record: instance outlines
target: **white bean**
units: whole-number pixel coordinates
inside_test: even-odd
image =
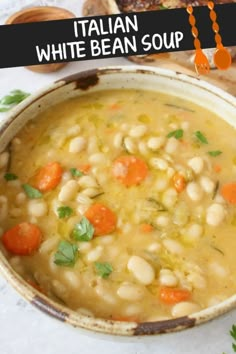
[[[164,239],[163,242],[164,247],[171,253],[179,255],[183,254],[184,250],[183,246],[177,241],[172,239]]]
[[[164,215],[162,215],[158,216],[155,220],[155,221],[157,225],[162,227],[166,227],[168,226],[170,222],[170,218],[169,217]]]
[[[188,161],[188,166],[192,168],[192,169],[196,174],[200,174],[202,171],[204,167],[204,162],[202,158],[197,156],[193,158]]]
[[[204,289],[206,286],[206,282],[205,278],[201,275],[196,273],[191,273],[187,276],[187,280],[192,284],[194,288],[199,289]]]
[[[139,282],[145,285],[148,285],[152,283],[155,277],[155,273],[153,268],[147,261],[142,258],[138,256],[132,256],[129,260],[127,266],[128,269]]]
[[[153,168],[163,171],[167,170],[168,166],[169,166],[167,161],[161,158],[158,158],[154,157],[150,159],[150,164]]]
[[[113,144],[115,148],[120,148],[122,147],[123,139],[123,134],[120,132],[118,132],[114,137]]]
[[[7,166],[9,160],[9,156],[10,156],[8,152],[4,152],[0,154],[0,169],[3,168]]]
[[[70,172],[64,172],[62,176],[62,182],[65,182],[71,179],[72,176]]]
[[[159,192],[163,191],[167,188],[168,184],[168,182],[167,178],[162,177],[164,178],[159,177],[156,181],[154,187],[155,190]]]
[[[102,193],[101,190],[102,189],[96,188],[87,188],[81,192],[82,194],[91,198],[93,198],[97,196]]]
[[[78,181],[78,185],[83,189],[85,188],[89,188],[98,187],[98,186],[97,182],[95,178],[91,176],[84,176],[80,177]]]
[[[59,239],[59,238],[56,234],[56,236],[51,237],[43,242],[40,246],[39,251],[42,254],[48,254],[54,250],[58,243]]]
[[[99,238],[99,242],[102,244],[107,245],[113,243],[114,239],[115,238],[111,235],[107,235],[103,236],[100,236]]]
[[[144,156],[149,154],[150,153],[146,143],[145,141],[140,141],[138,145],[139,152],[143,155],[144,155]]]
[[[159,150],[164,144],[165,142],[165,138],[162,136],[158,137],[150,137],[147,142],[147,145],[150,150],[155,151]]]
[[[198,183],[194,182],[189,182],[186,188],[186,190],[187,194],[192,201],[199,201],[201,200],[203,196],[203,192],[201,188]]]
[[[215,188],[215,182],[212,181],[209,177],[205,176],[201,176],[199,181],[202,188],[206,193],[211,194],[212,194]]]
[[[147,131],[147,127],[144,125],[138,125],[138,126],[131,128],[130,132],[129,133],[130,136],[135,138],[139,138],[145,135]]]
[[[224,220],[225,216],[226,213],[224,208],[223,205],[215,203],[216,204],[212,204],[207,210],[206,215],[206,221],[208,225],[212,226],[216,226],[220,225],[223,220]]]
[[[91,205],[93,202],[91,198],[90,198],[86,195],[82,193],[79,193],[76,198],[76,201],[81,204],[87,205]]]
[[[69,152],[72,153],[78,153],[84,150],[86,146],[86,139],[83,137],[75,137],[77,138],[73,138],[70,142],[69,147]]]
[[[103,164],[107,162],[106,156],[102,153],[96,153],[91,155],[90,154],[89,161],[92,164]]]
[[[65,185],[62,187],[60,192],[58,196],[59,201],[63,202],[67,202],[75,198],[75,196],[79,188],[79,187],[78,183],[74,180],[68,180]]]
[[[178,140],[173,137],[169,138],[166,144],[165,149],[166,153],[171,154],[173,154],[177,152],[179,145],[180,144]]]
[[[155,243],[151,243],[147,248],[148,251],[151,252],[155,252],[155,253],[160,251],[161,249],[161,245],[157,242],[153,242]]]
[[[84,252],[85,253],[89,251],[92,247],[90,242],[79,242],[78,244],[78,248],[80,252]]]
[[[68,285],[72,288],[79,288],[80,284],[80,280],[76,274],[75,273],[75,272],[69,270],[65,270],[63,273],[63,276],[64,280],[67,284]]]
[[[128,137],[124,138],[124,144],[125,148],[129,153],[134,154],[137,150],[137,145],[132,138]]]
[[[203,227],[201,225],[197,224],[191,224],[186,230],[184,234],[190,241],[197,241],[202,236],[203,232]]]
[[[180,317],[192,314],[192,313],[196,313],[196,312],[200,311],[200,306],[192,302],[190,302],[184,301],[186,302],[181,302],[173,306],[172,310],[171,311],[173,317]]]
[[[162,202],[167,208],[171,208],[172,207],[176,204],[178,196],[178,195],[177,191],[173,188],[169,188],[163,193],[162,198]]]
[[[210,272],[217,276],[221,278],[223,278],[227,277],[229,272],[228,271],[225,267],[220,264],[216,262],[213,262],[208,265],[208,267]]]
[[[177,278],[171,270],[167,269],[162,269],[161,271],[160,269],[159,282],[162,286],[174,287],[178,284],[178,280]]]
[[[90,262],[94,262],[98,260],[101,256],[103,251],[103,247],[102,246],[98,246],[96,247],[90,251],[89,252],[87,255],[87,261]]]
[[[45,201],[41,200],[30,200],[28,203],[27,210],[28,208],[28,214],[34,217],[41,217],[46,215],[47,213],[47,205]]]
[[[135,284],[125,282],[120,285],[117,291],[117,295],[122,299],[130,301],[137,301],[143,298],[144,294],[143,288]]]
[[[25,193],[21,192],[17,194],[16,197],[16,201],[15,201],[17,205],[21,205],[26,201],[26,197]]]
[[[68,129],[66,133],[67,136],[73,136],[79,134],[81,130],[80,126],[77,124],[74,125],[68,128]]]

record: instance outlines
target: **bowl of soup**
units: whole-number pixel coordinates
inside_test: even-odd
[[[236,238],[236,143],[235,118],[236,98],[201,80],[163,69],[132,66],[103,68],[80,73],[56,82],[28,98],[12,111],[0,125],[0,236],[0,269],[6,278],[22,296],[38,308],[58,319],[74,326],[98,332],[127,336],[156,334],[187,328],[210,320],[234,308],[236,303],[236,267],[235,260]]]

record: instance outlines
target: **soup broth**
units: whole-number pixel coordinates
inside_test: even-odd
[[[0,155],[1,178],[0,195],[1,247],[12,266],[25,280],[48,296],[83,314],[109,319],[125,321],[154,321],[184,316],[216,304],[236,293],[236,264],[235,260],[236,238],[236,137],[235,129],[214,114],[187,101],[160,93],[138,90],[114,90],[99,92],[68,100],[49,109],[27,124],[11,142],[10,153],[5,152]]]

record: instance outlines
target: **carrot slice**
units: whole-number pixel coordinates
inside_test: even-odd
[[[17,255],[30,255],[39,248],[40,244],[42,240],[42,233],[40,229],[36,225],[24,222],[15,226],[4,233],[2,237],[2,242],[5,248],[10,252]]]
[[[126,156],[126,155],[118,158],[114,161],[113,165],[112,172],[115,178],[116,178],[127,187],[134,185],[140,184],[146,177],[148,173],[148,168],[146,162],[141,159],[137,157],[133,156]]]
[[[236,183],[229,183],[224,185],[221,190],[221,194],[225,200],[232,204],[236,204]]]
[[[83,164],[85,165],[80,165],[78,168],[78,170],[85,174],[86,174],[90,171],[91,167],[91,165],[89,164]]]
[[[114,231],[116,227],[116,220],[117,222],[116,216],[113,211],[104,205],[99,203],[96,203],[89,207],[90,208],[86,211],[85,216],[91,223],[94,227],[95,230],[94,235],[97,236],[105,235]]]
[[[161,287],[160,290],[160,299],[163,303],[168,304],[175,304],[180,302],[183,301],[189,300],[191,296],[191,294],[188,290],[184,289],[176,288],[165,287]]]
[[[154,227],[150,224],[146,223],[142,223],[144,224],[141,224],[139,228],[141,232],[145,233],[149,233],[153,231],[154,229]]]
[[[61,165],[57,162],[52,162],[41,168],[37,173],[34,178],[35,182],[34,184],[36,188],[43,192],[46,192],[54,189],[60,183],[63,171]]]
[[[217,173],[220,173],[222,169],[223,168],[219,165],[215,165],[214,167],[214,171]]]
[[[175,173],[172,179],[175,190],[179,193],[183,191],[185,189],[186,185],[186,181],[184,177],[184,176],[177,172],[178,173]]]

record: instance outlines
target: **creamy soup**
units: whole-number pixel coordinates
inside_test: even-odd
[[[180,317],[214,305],[236,293],[236,264],[235,259],[236,235],[236,131],[214,114],[187,101],[155,92],[136,90],[114,90],[90,94],[68,100],[49,109],[27,124],[13,140],[10,146],[10,152],[3,152],[0,156],[1,177],[0,196],[1,247],[13,268],[30,284],[46,295],[76,311],[91,316],[124,321],[152,321]]]

